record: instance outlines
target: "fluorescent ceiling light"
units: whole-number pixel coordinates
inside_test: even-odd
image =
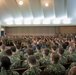
[[[21,0],[19,1],[19,5],[23,5],[23,1]]]
[[[45,6],[48,7],[50,5],[47,3],[45,3]]]
[[[8,21],[10,22],[6,22],[6,24],[11,25],[13,24],[13,21]]]
[[[34,19],[33,22],[33,24],[40,24],[41,20],[39,19]]]
[[[63,19],[63,23],[66,24],[70,24],[71,23],[71,19],[65,18],[67,19]]]
[[[13,21],[13,18],[8,18],[3,21],[5,22]]]
[[[22,21],[15,21],[15,24],[22,24]]]
[[[33,20],[29,19],[24,19],[24,24],[31,24],[31,21]]]
[[[15,24],[22,24],[22,20],[15,20]]]
[[[41,22],[44,24],[50,24],[50,20],[49,19],[45,19]]]
[[[5,20],[5,23],[10,25],[13,24],[13,18],[9,18]]]
[[[53,24],[60,24],[60,19],[54,19],[53,22]]]

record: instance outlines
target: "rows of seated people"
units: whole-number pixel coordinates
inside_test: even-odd
[[[1,44],[0,51],[0,75],[19,75],[19,73],[15,71],[15,69],[19,68],[23,68],[27,69],[21,74],[24,75],[40,75],[42,71],[44,72],[41,74],[45,75],[76,75],[76,66],[75,68],[76,64],[76,39],[75,35],[70,34],[67,36],[68,35],[63,36],[59,34],[60,35],[52,36],[5,36],[0,38],[0,46]],[[72,64],[67,68],[64,65],[68,63]],[[46,67],[42,70],[40,67],[40,66],[44,66]],[[9,42],[9,46],[7,48],[7,42]]]

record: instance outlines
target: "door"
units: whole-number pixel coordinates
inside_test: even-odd
[[[1,36],[4,36],[4,31],[1,31]]]

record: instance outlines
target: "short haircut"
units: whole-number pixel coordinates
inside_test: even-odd
[[[28,48],[32,48],[32,45],[30,44],[28,44]]]
[[[9,69],[11,64],[10,60],[7,56],[3,56],[1,59],[2,67],[4,67],[7,71]]]
[[[4,50],[5,48],[5,44],[2,44],[1,46]]]
[[[64,49],[63,48],[59,48],[59,53],[62,54],[64,53]]]
[[[32,55],[28,57],[28,62],[33,65],[36,65],[36,57],[33,55]]]
[[[45,48],[44,51],[44,53],[47,57],[50,51],[49,48]]]
[[[65,43],[62,44],[63,49],[66,49],[67,48],[67,44]]]
[[[16,52],[16,47],[15,46],[11,46],[11,48],[9,48],[13,51],[11,52]]]
[[[58,63],[59,57],[59,55],[55,52],[51,54],[53,55],[51,57],[53,62],[54,60],[54,63]]]
[[[36,45],[37,49],[40,50],[41,49],[41,45],[37,44],[39,45]]]
[[[52,48],[55,52],[56,51],[56,47],[57,48],[55,44]]]
[[[6,55],[11,56],[12,54],[12,53],[11,49],[7,49],[6,51]]]
[[[21,48],[21,45],[20,44],[16,44],[16,48],[19,49]]]
[[[76,66],[73,67],[69,70],[68,75],[76,75]]]
[[[67,42],[64,43],[68,46],[70,44]]]
[[[2,44],[2,42],[0,42],[0,47]]]
[[[27,54],[29,55],[33,55],[34,54],[34,50],[33,52],[32,48],[28,48],[30,49],[27,49]]]

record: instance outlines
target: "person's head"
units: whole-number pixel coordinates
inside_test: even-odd
[[[1,47],[2,43],[0,40],[0,45]]]
[[[6,56],[3,56],[1,59],[1,64],[2,62],[1,66],[7,70],[10,69],[10,65],[11,65],[10,59]]]
[[[57,46],[56,48],[55,44],[52,48],[52,51],[56,51]]]
[[[67,42],[64,43],[68,46],[70,44]]]
[[[16,44],[16,48],[19,49],[21,49],[21,45],[20,44]]]
[[[5,45],[3,43],[1,46],[2,49],[5,49]]]
[[[32,48],[32,44],[28,44],[28,48]]]
[[[48,56],[50,51],[49,48],[45,48],[43,51],[43,56]]]
[[[67,48],[67,44],[65,43],[62,44],[63,49],[66,49]]]
[[[12,56],[12,52],[11,49],[7,49],[6,52],[7,57],[8,56]]]
[[[34,50],[33,52],[32,48],[28,48],[30,49],[27,49],[27,55],[29,56],[34,54]]]
[[[40,50],[41,49],[41,45],[37,44],[36,46],[37,50]]]
[[[34,55],[30,55],[28,58],[28,63],[30,67],[32,67],[36,65],[36,57]]]
[[[51,63],[54,64],[58,63],[59,57],[59,56],[55,51],[53,54],[52,52],[50,59],[51,57]]]
[[[76,75],[76,66],[73,67],[69,70],[68,75]]]
[[[11,46],[11,50],[12,52],[16,52],[16,47],[15,46]]]
[[[58,50],[59,55],[62,55],[64,53],[64,49],[63,48],[59,48],[59,52]]]
[[[74,53],[75,49],[74,47],[69,47],[69,52],[70,54]]]

